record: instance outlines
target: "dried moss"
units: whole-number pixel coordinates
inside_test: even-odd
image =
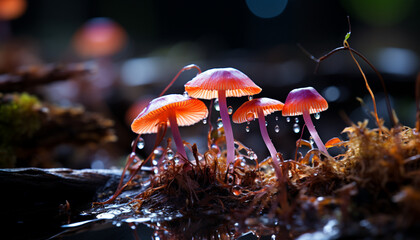
[[[271,158],[259,164],[250,159],[245,146],[238,143],[237,153],[242,160],[227,168],[225,157],[223,135],[211,134],[210,150],[203,154],[197,153],[195,147],[190,148],[196,157],[193,164],[178,165],[174,158],[163,153],[162,161],[157,174],[152,175],[144,185],[149,186],[133,199],[128,202],[138,214],[145,208],[152,212],[161,211],[179,211],[185,216],[201,214],[218,216],[228,214],[227,226],[234,221],[250,226],[247,220],[265,218],[285,222],[300,229],[294,233],[316,230],[323,227],[330,218],[336,219],[343,225],[366,220],[379,231],[388,232],[414,228],[420,219],[420,211],[417,205],[420,194],[420,137],[416,129],[403,126],[389,129],[382,126],[381,131],[377,129],[368,129],[366,120],[343,130],[348,136],[348,140],[334,145],[345,149],[344,153],[333,158],[326,158],[316,149],[311,150],[296,160],[287,160],[282,163],[283,174],[289,177],[284,181],[278,180],[271,166]],[[353,232],[346,232],[343,227],[342,235],[352,236]],[[365,229],[357,234],[373,234]],[[274,231],[277,227],[273,225],[267,227]],[[167,224],[181,224],[183,220]],[[383,221],[388,218],[386,228]],[[261,228],[261,223],[254,228]]]

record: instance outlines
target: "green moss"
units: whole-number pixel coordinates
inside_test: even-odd
[[[13,149],[18,143],[32,136],[41,126],[42,121],[40,112],[41,104],[37,98],[26,93],[16,94],[6,95],[0,94],[0,167],[11,167],[15,161],[15,158]]]

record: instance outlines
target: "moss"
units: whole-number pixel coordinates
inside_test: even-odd
[[[14,146],[16,143],[32,136],[41,126],[42,121],[41,116],[41,105],[38,99],[35,97],[26,93],[18,94],[0,95],[0,167],[12,167],[15,161],[14,150]]]

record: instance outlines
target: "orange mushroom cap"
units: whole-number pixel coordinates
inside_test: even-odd
[[[236,123],[242,123],[250,120],[248,115],[251,113],[253,114],[253,118],[258,118],[257,111],[258,113],[258,109],[262,109],[264,114],[264,116],[266,116],[276,111],[280,111],[284,108],[283,107],[284,104],[280,101],[274,99],[266,98],[258,98],[246,102],[239,107],[233,115],[232,117],[232,121]]]
[[[185,84],[185,89],[191,97],[205,99],[212,99],[218,97],[218,91],[222,90],[226,91],[226,97],[237,97],[256,94],[260,93],[262,89],[255,84],[250,78],[240,71],[236,69],[232,68],[214,68],[201,73]]]
[[[170,94],[152,100],[149,104],[137,117],[133,122],[131,126],[132,131],[139,134],[150,133],[156,133],[158,130],[159,123],[165,123],[170,125],[168,119],[169,114],[175,114],[178,126],[190,126],[208,116],[208,110],[205,104],[200,100],[188,97],[178,94]]]
[[[310,87],[300,88],[292,90],[288,95],[285,102],[282,112],[282,116],[295,116],[303,114],[304,110],[308,110],[310,114],[317,113],[328,109],[328,103],[314,88]]]

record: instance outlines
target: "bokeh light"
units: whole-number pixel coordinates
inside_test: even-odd
[[[332,102],[337,101],[340,97],[341,94],[340,89],[335,86],[329,86],[323,90],[323,94],[327,100],[328,102]]]
[[[285,9],[287,5],[288,1],[289,0],[246,0],[247,5],[250,11],[255,15],[261,18],[272,18],[277,16],[281,14]]]
[[[400,22],[410,14],[414,1],[412,0],[347,0],[342,0],[341,2],[344,7],[349,11],[351,17],[355,17],[369,24],[376,26],[391,26],[396,24]]]
[[[419,68],[419,59],[415,52],[409,49],[395,48],[390,47],[388,48],[383,48],[378,52],[377,57],[378,67],[380,71],[385,73],[406,75],[410,76],[416,74]]]
[[[19,17],[25,12],[26,8],[26,0],[0,0],[0,20],[11,20],[15,19]]]
[[[90,20],[79,29],[76,33],[73,40],[73,44],[75,49],[78,54],[84,57],[102,57],[112,55],[120,51],[125,44],[127,36],[125,30],[118,24],[108,18],[95,18]]]

